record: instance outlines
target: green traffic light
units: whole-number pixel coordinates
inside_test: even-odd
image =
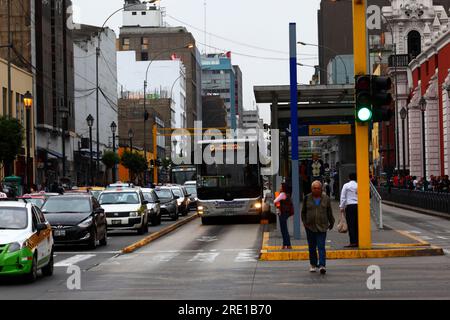
[[[366,107],[362,107],[362,108],[358,110],[357,114],[358,120],[362,122],[366,122],[370,120],[371,120],[372,116],[372,112],[370,108]]]

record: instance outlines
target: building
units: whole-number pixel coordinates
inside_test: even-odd
[[[0,100],[1,104],[0,111],[0,117],[7,116],[19,119],[26,133],[27,126],[26,111],[23,101],[25,93],[33,91],[33,75],[28,71],[13,65],[11,67],[11,87],[12,107],[9,109],[8,101],[7,61],[0,58]],[[26,148],[26,136],[24,133],[24,138],[23,147],[13,166],[6,164],[0,168],[0,181],[6,176],[14,175],[21,177],[23,183],[27,183]],[[30,124],[30,158],[29,180],[31,184],[34,180],[33,173],[36,164],[34,160],[35,141],[34,136],[35,132],[33,126]],[[29,123],[32,124],[35,116],[35,106],[33,105],[30,111],[30,116]]]
[[[227,108],[227,112],[228,116],[227,121],[227,127],[233,129],[238,128],[239,122],[238,112],[242,112],[242,74],[238,66],[233,66],[231,62],[231,53],[229,52],[225,54],[212,54],[202,55],[202,96],[218,96],[223,99]],[[236,103],[240,104],[241,107],[237,106]]]
[[[244,108],[243,107],[243,89],[242,76],[242,72],[239,66],[237,65],[233,65],[234,72],[235,76],[235,102],[236,118],[237,126],[238,128],[242,128],[242,116]]]
[[[397,166],[401,169],[406,168],[412,175],[424,176],[423,164],[422,118],[419,101],[424,97],[427,109],[425,113],[426,131],[425,137],[426,151],[426,175],[442,175],[445,171],[444,128],[445,124],[443,98],[442,87],[449,69],[445,48],[449,30],[449,21],[447,13],[449,5],[448,1],[417,0],[405,1],[391,1],[391,6],[383,7],[383,14],[390,22],[396,50],[396,54],[390,57],[388,73],[396,82],[396,118],[395,123],[398,127],[397,136]],[[406,116],[404,121],[400,118],[403,109]],[[403,142],[403,130],[407,133]]]
[[[203,96],[202,116],[203,120],[202,125],[203,128],[214,128],[219,129],[227,128],[227,112],[225,104],[223,98],[216,96]]]
[[[136,61],[146,61],[150,63],[155,60],[171,60],[175,58],[180,59],[185,67],[186,83],[186,117],[187,127],[193,127],[196,120],[201,120],[201,77],[200,54],[196,47],[196,43],[192,34],[187,31],[185,27],[167,27],[163,20],[164,8],[159,7],[159,4],[151,5],[143,4],[139,6],[140,0],[134,0],[132,1],[125,1],[125,5],[138,4],[138,6],[133,6],[123,11],[123,25],[120,29],[120,34],[118,44],[119,51],[134,51],[136,56]],[[149,79],[156,79],[150,70],[149,75]],[[170,80],[174,82],[177,77]]]
[[[255,110],[244,110],[242,116],[242,124],[243,122],[242,128],[245,129],[249,129],[262,130],[263,128],[263,122],[261,118],[260,120],[259,114],[259,110],[257,109]]]
[[[50,184],[54,181],[59,181],[63,178],[73,179],[73,162],[66,150],[70,150],[70,141],[69,136],[74,136],[74,82],[73,43],[71,30],[67,27],[68,9],[72,4],[71,0],[51,1],[38,0],[34,1],[19,0],[11,1],[12,7],[11,27],[13,43],[13,55],[33,73],[35,81],[33,91],[36,113],[34,119],[34,124],[36,131],[36,184]],[[7,19],[1,19],[0,27],[1,43],[7,39]],[[0,15],[7,16],[7,1],[1,1],[0,6]],[[0,54],[2,58],[7,58],[7,50],[1,50]]]
[[[113,122],[118,123],[118,107],[116,47],[115,46],[116,34],[112,29],[86,25],[80,25],[78,29],[73,31],[74,47],[75,99],[75,133],[74,142],[70,144],[76,148],[72,150],[75,160],[75,181],[77,185],[84,185],[90,181],[89,170],[90,153],[89,146],[89,128],[86,120],[89,114],[93,115],[94,123],[92,130],[94,163],[97,158],[97,130],[99,135],[99,156],[100,160],[105,150],[112,149],[112,131],[108,130]],[[98,60],[99,93],[98,108],[99,115],[97,128],[97,120],[96,71],[96,52],[98,44],[100,44],[100,54]],[[99,169],[95,180],[99,182],[103,180],[105,169],[104,164],[99,160]],[[100,34],[100,43],[98,40]]]

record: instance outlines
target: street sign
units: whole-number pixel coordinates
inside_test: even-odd
[[[352,127],[351,124],[345,124],[341,125],[310,125],[309,128],[309,136],[324,136],[345,135],[351,135],[352,131]]]

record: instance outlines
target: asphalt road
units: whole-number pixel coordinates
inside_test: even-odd
[[[234,223],[203,226],[199,218],[131,254],[118,256],[113,253],[115,237],[111,237],[110,248],[101,249],[95,252],[96,256],[74,263],[83,269],[80,290],[68,290],[66,267],[58,267],[53,278],[42,278],[33,284],[0,284],[1,299],[189,299],[212,300],[275,299],[450,299],[450,256],[352,260],[328,260],[328,273],[324,276],[308,273],[308,261],[272,262],[262,262],[257,260],[263,229],[262,225]],[[386,223],[401,230],[414,231],[426,241],[450,248],[450,221],[386,206],[384,217]],[[381,290],[368,290],[368,266],[379,266]],[[134,238],[138,237],[130,235],[125,237],[117,237],[117,241]],[[59,252],[56,260],[62,259],[65,253]],[[90,253],[71,252],[71,256]]]

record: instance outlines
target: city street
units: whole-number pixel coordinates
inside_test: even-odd
[[[1,283],[2,298],[9,299],[201,299],[209,300],[278,299],[449,299],[450,271],[450,221],[385,206],[385,222],[392,227],[409,231],[434,245],[442,246],[447,252],[446,256],[405,258],[350,260],[329,260],[327,276],[308,273],[308,261],[280,262],[261,262],[257,259],[262,236],[263,226],[254,224],[225,224],[204,226],[196,219],[172,233],[131,254],[119,255],[117,251],[125,242],[137,239],[132,235],[122,238],[111,236],[109,248],[97,250],[93,253],[83,251],[57,252],[55,275],[50,278],[41,278],[33,285]],[[64,273],[71,261],[82,269],[81,290],[67,290],[66,281],[69,276]],[[377,264],[381,270],[381,290],[369,290],[366,284],[368,276],[366,267]]]

